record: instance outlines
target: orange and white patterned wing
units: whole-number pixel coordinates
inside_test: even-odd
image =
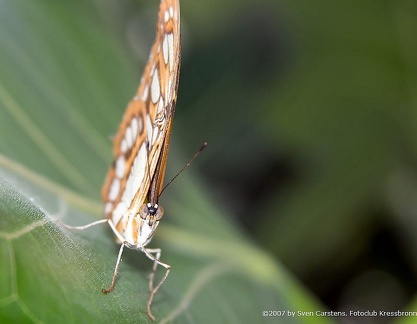
[[[128,219],[138,214],[142,205],[152,200],[157,200],[151,203],[156,204],[162,186],[165,170],[172,122],[177,96],[180,61],[180,15],[179,0],[162,0],[160,5],[156,33],[156,39],[152,47],[149,59],[136,94],[128,105],[113,144],[114,160],[102,189],[102,198],[105,204],[105,217],[110,219],[120,233],[126,237],[125,232],[135,230],[129,227]],[[136,245],[137,238],[132,238],[130,234],[127,240]],[[150,193],[151,187],[155,187],[156,180],[157,194]]]

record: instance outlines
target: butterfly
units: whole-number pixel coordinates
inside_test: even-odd
[[[151,311],[153,298],[166,279],[170,270],[170,266],[160,261],[161,250],[145,248],[152,238],[164,212],[162,207],[158,205],[159,196],[162,189],[167,160],[173,117],[177,98],[180,64],[180,11],[179,0],[162,0],[159,9],[155,40],[139,86],[136,94],[128,105],[114,140],[113,149],[115,159],[108,173],[107,178],[102,189],[102,198],[105,204],[105,215],[121,246],[111,286],[102,292],[108,293],[113,290],[118,268],[123,250],[125,246],[143,251],[154,263],[149,282],[150,296],[147,305],[147,311],[150,318],[156,320]],[[165,274],[155,287],[153,283],[157,265],[163,266],[166,270]]]
[[[146,247],[152,238],[164,212],[162,207],[158,203],[159,197],[163,189],[163,183],[166,167],[173,117],[177,98],[180,64],[180,11],[179,0],[162,0],[160,4],[156,29],[156,38],[153,44],[152,49],[136,94],[128,104],[121,123],[113,141],[114,160],[108,172],[107,177],[102,188],[102,198],[104,202],[104,211],[105,219],[83,226],[65,226],[72,229],[84,229],[102,223],[108,223],[116,237],[116,241],[121,244],[116,263],[110,287],[101,291],[107,294],[114,289],[117,275],[124,247],[142,251],[147,257],[153,261],[153,266],[149,279],[149,285],[150,295],[147,304],[147,313],[151,319],[156,320],[151,310],[152,303],[155,295],[167,278],[170,271],[170,265],[160,261],[161,249]],[[166,269],[165,274],[155,287],[154,283],[154,277],[158,264]]]

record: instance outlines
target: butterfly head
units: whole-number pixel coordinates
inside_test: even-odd
[[[157,204],[154,204],[149,203],[142,205],[142,206],[139,213],[140,217],[150,226],[154,226],[156,227],[159,223],[159,222],[163,215],[164,211],[162,207]]]

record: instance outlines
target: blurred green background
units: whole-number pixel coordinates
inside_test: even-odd
[[[184,25],[193,25],[185,34],[185,47],[176,130],[184,147],[191,147],[197,137],[206,138],[210,146],[195,166],[203,173],[217,201],[241,223],[247,234],[272,253],[332,309],[406,309],[415,296],[416,286],[417,159],[417,109],[416,105],[417,57],[417,2],[410,1],[211,1],[210,5],[197,2],[183,4]]]
[[[173,176],[205,140],[210,145],[188,170],[206,190],[207,200],[229,217],[229,221],[248,239],[272,255],[324,305],[332,310],[395,310],[416,309],[417,269],[417,201],[417,96],[417,3],[411,0],[395,1],[335,1],[212,0],[208,1],[182,1],[182,62],[179,92],[167,177]],[[157,1],[13,1],[1,0],[0,5],[0,62],[2,106],[0,110],[0,153],[36,172],[81,194],[98,200],[100,187],[111,158],[109,137],[115,132],[127,102],[135,90],[154,37]],[[164,194],[169,202],[184,183],[178,178]],[[16,100],[23,109],[9,109],[6,100]]]

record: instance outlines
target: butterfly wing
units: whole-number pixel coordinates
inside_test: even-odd
[[[111,218],[116,227],[122,229],[121,221],[129,215],[137,214],[141,206],[150,200],[156,200],[162,187],[165,170],[173,116],[176,104],[180,61],[180,11],[178,0],[162,0],[160,6],[156,31],[156,38],[135,97],[129,103],[113,143],[114,162],[110,168],[102,190],[102,198],[105,204],[105,217]]]

